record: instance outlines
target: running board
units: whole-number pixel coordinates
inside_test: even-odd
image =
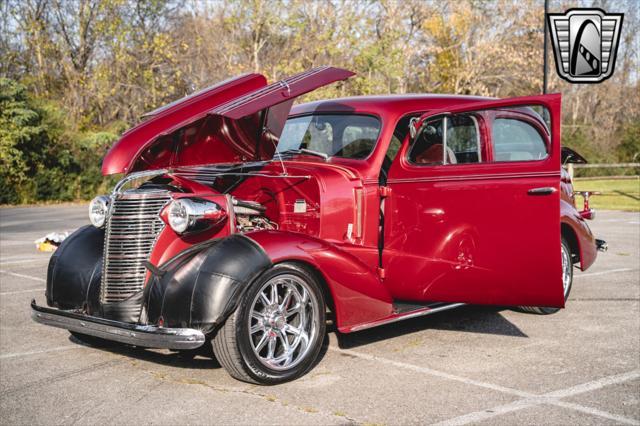
[[[395,305],[394,313],[388,317],[368,323],[356,325],[346,330],[340,330],[345,333],[358,331],[400,321],[427,315],[433,314],[463,306],[466,304],[464,303],[435,303],[427,305],[413,305],[401,303],[396,303]]]

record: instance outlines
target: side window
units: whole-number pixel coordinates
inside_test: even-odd
[[[528,122],[514,118],[498,118],[493,121],[492,128],[492,138],[493,144],[494,160],[498,162],[521,161],[530,161],[544,159],[547,155],[547,147],[541,134]]]
[[[439,118],[423,123],[409,153],[409,161],[419,165],[436,165],[449,164],[478,163],[483,162],[478,123],[476,117],[466,114],[462,114]],[[443,131],[446,122],[446,132]]]
[[[409,154],[409,161],[416,164],[427,165],[439,165],[443,164],[443,118],[438,119],[425,122],[422,126],[414,141]]]
[[[477,120],[474,116],[468,115],[457,115],[452,117],[448,120],[447,133],[447,148],[452,151],[452,157],[456,163],[477,163],[482,162],[482,155],[479,138],[479,129]]]
[[[379,185],[382,186],[386,185],[388,173],[402,145],[402,143],[409,132],[409,124],[412,118],[419,117],[419,114],[409,114],[402,117],[397,123],[390,141],[389,146],[385,155],[379,176]]]

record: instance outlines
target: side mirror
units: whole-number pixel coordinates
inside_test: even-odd
[[[575,151],[571,149],[566,147],[561,147],[561,161],[563,165],[570,164],[588,164],[587,160]]]

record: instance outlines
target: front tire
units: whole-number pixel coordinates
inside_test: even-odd
[[[565,303],[567,301],[571,290],[573,277],[573,266],[571,249],[566,239],[563,237],[561,241],[562,271],[563,287]],[[521,306],[519,309],[524,312],[542,315],[549,315],[558,312],[561,308],[540,307]]]
[[[275,266],[250,285],[236,310],[225,322],[212,341],[213,350],[217,359],[230,375],[239,380],[251,383],[272,385],[292,380],[306,373],[314,364],[321,349],[325,334],[326,322],[326,307],[321,286],[314,274],[306,268],[292,263],[282,263]]]

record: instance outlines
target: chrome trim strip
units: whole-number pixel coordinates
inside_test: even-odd
[[[279,81],[275,82],[222,104],[209,111],[208,114],[215,114],[224,116],[237,110],[259,99],[283,89],[283,84],[286,84],[289,91],[289,97],[291,89],[290,85],[322,72],[329,68],[329,66],[320,66],[300,73]]]
[[[249,172],[221,172],[207,171],[187,172],[183,169],[172,171],[172,174],[182,177],[189,178],[189,176],[194,176],[194,178],[201,176],[214,176],[212,177],[227,175],[239,176],[256,177],[279,178],[287,179],[292,178],[309,179],[312,177],[309,175],[274,175],[265,173]]]
[[[205,335],[199,330],[187,328],[163,328],[150,325],[143,325],[124,323],[62,310],[38,306],[34,299],[31,303],[31,316],[35,322],[46,325],[131,345],[150,348],[159,348],[181,350],[195,349],[203,345],[205,341]]]
[[[116,184],[113,190],[113,194],[119,194],[122,187],[129,182],[136,179],[141,178],[148,177],[152,177],[168,173],[168,169],[159,169],[157,170],[150,170],[138,172],[133,172],[126,176]]]
[[[361,239],[363,236],[363,226],[364,218],[363,220],[364,188],[354,188],[355,200],[355,233],[354,237],[357,239]]]
[[[432,314],[460,307],[465,305],[465,303],[454,303],[432,308],[426,307],[403,313],[393,317],[355,326],[350,329],[350,332],[360,331],[362,330],[409,319]]]
[[[456,181],[479,180],[504,179],[532,178],[543,177],[560,177],[560,172],[524,172],[520,173],[502,173],[480,174],[475,174],[463,175],[465,174],[427,177],[392,178],[387,180],[387,184],[402,183],[414,183],[435,182]],[[456,165],[434,166],[431,167],[453,167],[464,166],[464,164],[460,164]],[[474,162],[473,167],[477,166]],[[489,164],[487,163],[477,163],[480,164]]]
[[[448,155],[447,148],[447,135],[448,117],[445,115],[443,118],[443,130],[442,134],[443,148],[443,160],[442,164],[445,165],[447,164],[447,159]]]

